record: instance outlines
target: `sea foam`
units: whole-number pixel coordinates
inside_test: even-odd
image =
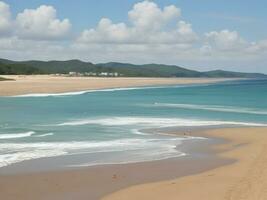
[[[5,134],[0,134],[0,139],[11,139],[20,138],[29,137],[33,135],[34,134],[36,133],[33,131],[28,131],[30,132],[20,133]]]
[[[134,153],[132,156],[126,157],[129,162],[136,160],[149,159],[153,160],[154,156],[160,158],[160,155],[164,157],[169,156],[177,156],[181,154],[176,148],[177,145],[181,144],[181,141],[195,139],[193,138],[175,138],[171,137],[169,138],[163,138],[143,139],[139,138],[135,139],[125,139],[105,141],[89,141],[83,142],[79,141],[65,142],[46,142],[24,143],[0,143],[0,167],[3,167],[12,164],[28,160],[47,157],[52,157],[64,155],[72,155],[84,153],[92,153],[123,152],[127,151],[130,152],[141,151],[140,155],[136,157],[138,154]],[[100,162],[104,162],[104,160],[98,159]],[[142,153],[146,157],[144,159]]]
[[[53,136],[55,134],[53,133],[44,133],[46,134],[35,135],[35,137],[40,137]]]
[[[212,85],[210,84],[205,83],[201,84],[197,84],[171,85],[153,86],[147,86],[129,87],[113,88],[99,89],[95,89],[79,91],[71,92],[52,93],[35,93],[19,95],[11,96],[12,97],[45,97],[56,96],[54,97],[61,96],[69,96],[80,95],[88,93],[97,92],[110,92],[119,91],[138,90],[154,89],[171,88],[175,88],[194,87],[202,87]]]
[[[112,117],[108,118],[96,118],[82,119],[71,121],[69,121],[57,124],[57,126],[79,126],[84,125],[95,124],[105,126],[118,126],[137,125],[146,127],[147,126],[152,128],[155,127],[171,127],[182,126],[180,127],[189,126],[208,126],[225,125],[229,125],[252,126],[266,126],[266,124],[256,123],[245,122],[231,121],[227,121],[205,120],[192,119],[172,118],[165,118],[145,117]]]
[[[177,108],[185,109],[200,110],[217,111],[222,112],[241,113],[252,114],[263,115],[267,115],[267,110],[260,110],[251,108],[241,107],[228,106],[212,105],[206,105],[188,104],[183,104],[165,103],[156,103],[152,106],[162,107]]]
[[[67,96],[80,95],[93,92],[108,92],[119,91],[136,90],[153,89],[162,88],[171,87],[169,86],[153,86],[149,87],[134,87],[116,88],[98,89],[92,90],[88,90],[73,92],[54,93],[37,93],[27,94],[11,96],[14,97],[39,97],[60,96]],[[178,87],[177,85],[176,87]]]

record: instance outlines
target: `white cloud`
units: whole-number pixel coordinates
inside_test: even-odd
[[[43,41],[29,40],[25,40],[21,39],[16,36],[11,36],[13,37],[6,37],[0,38],[0,52],[1,58],[6,58],[18,60],[30,60],[34,59],[49,60],[53,58],[56,59],[62,59],[62,58],[66,59],[72,54],[65,55],[67,47],[59,43],[55,43],[54,41]],[[63,54],[61,53],[64,52]]]
[[[197,66],[203,65],[219,67],[219,63],[222,66],[241,66],[239,67],[247,66],[254,70],[254,63],[258,63],[262,66],[266,63],[267,49],[267,40],[256,41],[254,42],[246,41],[237,31],[227,30],[216,30],[205,33],[196,34],[191,24],[182,19],[181,10],[177,7],[173,5],[167,6],[162,8],[152,1],[145,1],[136,3],[128,13],[128,20],[120,23],[114,22],[108,18],[102,18],[95,27],[90,28],[78,33],[76,38],[68,38],[71,28],[71,22],[67,19],[58,19],[56,9],[51,6],[43,5],[35,9],[26,9],[20,13],[13,19],[8,5],[0,1],[0,57],[23,60],[30,59],[40,59],[44,60],[59,59],[71,59],[76,58],[96,62],[104,62],[113,61],[139,63],[160,63]]]
[[[145,1],[135,4],[132,10],[128,12],[128,15],[130,20],[134,25],[137,29],[139,29],[147,31],[152,31],[160,29],[163,25],[171,20],[176,18],[180,16],[181,13],[179,8],[176,7],[172,5],[165,7],[162,11],[158,6],[158,5],[153,2],[149,1]]]
[[[230,31],[226,29],[218,32],[217,31],[213,31],[205,34],[208,40],[208,43],[215,48],[221,50],[234,50],[243,48],[247,46],[248,44],[245,40],[241,38],[238,32],[234,31]]]
[[[267,40],[260,40],[262,41],[254,42],[246,49],[246,52],[253,54],[266,53],[267,51]]]
[[[178,27],[177,32],[178,30],[178,35],[176,36],[183,37],[184,39],[184,41],[191,42],[195,41],[196,40],[198,36],[197,35],[192,29],[192,28],[191,24],[187,23],[183,21],[179,21],[178,23]]]
[[[21,13],[18,14],[16,18],[16,27],[17,25],[16,33],[19,37],[29,39],[45,40],[56,39],[61,39],[66,37],[69,32],[71,27],[71,22],[67,19],[63,19],[62,21],[57,18],[57,14],[55,9],[51,6],[50,6],[43,5],[36,9],[26,9]]]
[[[230,61],[240,61],[240,63],[247,62],[254,60],[255,61],[263,59],[267,54],[267,40],[263,40],[256,42],[250,42],[243,39],[237,31],[232,31],[225,29],[227,30],[216,31],[212,31],[205,34],[206,40],[203,41],[204,44],[200,47],[200,52],[203,58],[211,60]]]
[[[0,1],[0,36],[3,35],[4,35],[10,32],[12,25],[11,19],[11,15],[9,5],[4,2]]]
[[[86,42],[91,43],[89,42],[96,43],[117,43],[124,42],[130,40],[131,29],[130,31],[127,26],[123,23],[115,24],[113,24],[111,20],[107,18],[102,18],[95,29],[85,30],[78,39],[78,41],[82,42]]]
[[[99,22],[96,28],[93,28],[88,30],[84,30],[80,36],[77,40],[78,43],[83,43],[107,44],[141,44],[139,45],[148,44],[148,45],[155,44],[183,44],[192,43],[196,41],[198,37],[197,36],[192,29],[190,24],[183,21],[177,21],[181,13],[180,9],[172,5],[171,6],[167,6],[162,9],[159,8],[158,5],[153,2],[149,1],[146,1],[135,4],[133,7],[133,9],[128,12],[130,26],[125,23],[113,23],[110,19],[106,18],[102,18]],[[169,30],[167,32],[165,26],[176,21],[178,26]]]

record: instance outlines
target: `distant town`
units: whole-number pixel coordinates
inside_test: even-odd
[[[119,74],[118,72],[98,72],[100,73],[92,72],[87,72],[83,73],[77,72],[70,72],[69,71],[68,76],[76,76],[74,77],[81,76],[86,76],[101,77],[116,77],[123,76],[123,74]],[[59,75],[58,73],[57,75]]]

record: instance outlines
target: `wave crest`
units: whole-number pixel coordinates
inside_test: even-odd
[[[40,137],[53,136],[55,134],[53,133],[46,133],[44,134],[34,136],[36,137]]]
[[[153,89],[162,88],[171,87],[169,86],[156,86],[152,87],[153,86],[149,87],[134,87],[116,88],[98,89],[87,90],[81,91],[72,92],[54,93],[37,93],[27,94],[12,96],[13,97],[39,97],[62,96],[69,96],[80,95],[93,92],[108,92],[119,91],[136,90]],[[176,87],[178,87],[177,85]]]
[[[127,152],[141,151],[142,153],[137,155],[141,157],[133,157],[138,154],[133,153],[131,157],[124,158],[130,161],[136,159],[137,162],[143,159],[143,158],[153,160],[153,155],[164,160],[164,156],[179,156],[181,153],[175,148],[184,140],[198,139],[196,138],[163,138],[161,139],[126,139],[106,141],[89,141],[83,142],[79,141],[65,142],[49,142],[27,143],[0,143],[0,167],[3,167],[12,164],[28,160],[47,157],[52,157],[64,155],[72,155],[84,153],[91,153],[122,152],[129,151]],[[98,158],[97,158],[95,162],[107,162]]]
[[[181,104],[163,103],[155,103],[154,106],[161,107],[178,108],[185,109],[200,110],[217,111],[222,112],[241,113],[252,114],[263,115],[267,115],[267,111],[265,110],[261,110],[249,108],[239,107],[226,106],[212,105],[206,105],[188,104]]]
[[[64,122],[56,125],[59,126],[77,126],[95,124],[106,126],[119,126],[136,125],[153,128],[154,127],[171,127],[182,126],[180,127],[189,126],[207,126],[226,125],[230,125],[251,126],[266,126],[267,124],[256,123],[244,122],[230,121],[226,121],[196,120],[192,119],[170,118],[163,118],[143,117],[112,117],[108,118],[84,119],[79,120]]]
[[[0,139],[11,139],[20,138],[29,137],[33,135],[34,134],[36,133],[33,131],[28,131],[30,132],[20,133],[6,134],[0,134]]]

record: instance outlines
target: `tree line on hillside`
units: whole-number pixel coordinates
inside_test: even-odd
[[[5,75],[10,74],[15,75],[46,74],[68,74],[71,72],[76,72],[80,74],[89,74],[87,73],[99,74],[103,72],[110,73],[117,73],[122,76],[129,77],[231,77],[254,78],[267,78],[267,75],[258,73],[246,73],[217,70],[202,72],[197,71],[188,69],[174,65],[154,64],[135,65],[128,63],[120,63],[112,62],[106,63],[94,64],[90,62],[84,62],[79,60],[57,61],[13,61],[4,59],[0,59],[0,75]]]
[[[45,73],[41,70],[35,67],[29,66],[22,64],[4,64],[0,63],[0,74],[3,75],[24,75],[39,74],[43,74]]]

